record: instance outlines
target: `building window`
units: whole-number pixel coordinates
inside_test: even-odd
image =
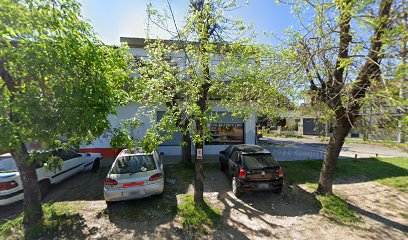
[[[212,123],[210,126],[210,131],[212,139],[206,142],[206,144],[211,145],[237,144],[243,144],[244,142],[244,123]]]

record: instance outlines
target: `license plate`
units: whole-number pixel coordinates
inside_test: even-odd
[[[260,183],[262,184],[258,184],[258,187],[261,189],[265,189],[269,188],[269,184],[265,183]]]
[[[133,196],[144,195],[145,194],[143,190],[140,190],[136,191],[132,191],[128,192],[128,195]]]

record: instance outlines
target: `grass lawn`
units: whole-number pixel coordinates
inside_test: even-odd
[[[408,153],[408,143],[402,143],[390,141],[378,140],[366,140],[358,138],[350,138],[349,137],[345,138],[345,140],[346,143],[357,143],[364,144],[377,145],[400,149]],[[327,142],[331,139],[328,137],[320,137],[321,142],[322,141],[327,141]]]
[[[398,157],[392,158],[362,158],[357,160],[353,159],[340,159],[337,164],[336,177],[352,177],[365,176],[371,179],[379,182],[385,185],[397,188],[408,193],[408,158]],[[306,160],[304,161],[284,162],[280,162],[281,166],[284,168],[286,181],[292,184],[300,184],[302,183],[317,184],[322,163],[322,160]]]
[[[183,197],[183,202],[178,205],[178,212],[182,219],[183,228],[187,229],[196,233],[203,234],[207,234],[207,228],[211,228],[220,221],[221,217],[221,212],[219,209],[215,208],[209,206],[206,200],[207,205],[203,205],[195,204],[194,200],[194,196],[191,194],[184,194]]]
[[[349,223],[357,222],[359,220],[356,216],[354,211],[348,206],[347,202],[339,197],[334,195],[320,196],[319,195],[315,197],[321,202],[323,209],[323,211],[327,214],[329,218],[335,221],[337,221]]]

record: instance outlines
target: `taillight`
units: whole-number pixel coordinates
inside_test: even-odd
[[[279,177],[283,177],[283,169],[284,168],[280,167],[278,173]]]
[[[0,185],[0,191],[7,190],[14,188],[18,186],[18,183],[14,181],[9,181],[7,182],[1,182]]]
[[[247,174],[247,171],[245,169],[241,168],[240,167],[239,176],[241,178],[245,178]]]
[[[114,186],[118,185],[118,182],[116,180],[109,178],[105,178],[104,183],[105,186]]]
[[[161,173],[157,173],[153,175],[149,178],[149,181],[153,181],[161,179],[163,176],[163,174]]]

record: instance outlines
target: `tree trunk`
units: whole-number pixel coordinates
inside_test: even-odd
[[[28,161],[29,157],[27,149],[24,143],[20,143],[20,148],[11,150],[11,153],[15,161],[20,174],[21,179],[24,191],[24,202],[23,207],[24,213],[23,224],[25,229],[36,223],[40,223],[42,219],[43,214],[41,206],[41,195],[36,173],[35,167],[32,163]]]
[[[194,195],[194,199],[195,203],[204,204],[205,204],[203,194],[204,189],[203,182],[204,177],[203,176],[203,160],[197,156],[197,149],[203,149],[203,144],[202,142],[196,144],[195,149],[196,156],[195,161],[195,178]],[[198,133],[199,131],[202,136],[202,125],[197,123],[197,131]]]
[[[326,152],[326,156],[325,156],[320,174],[319,182],[317,192],[322,195],[328,194],[332,194],[332,188],[334,176],[336,168],[337,162],[338,157],[344,143],[344,140],[351,128],[350,120],[345,117],[340,118],[342,119],[336,120],[336,124],[333,128],[333,135],[330,139]]]
[[[204,134],[203,132],[204,128],[203,123],[200,119],[196,119],[196,127],[197,135],[199,135],[199,137],[200,141],[195,144],[195,151],[196,155],[195,164],[195,184],[194,199],[195,203],[204,204],[205,204],[203,194],[204,189],[203,188],[203,178],[204,180],[203,171],[203,161],[202,157],[198,157],[197,150],[198,149],[203,149],[204,141]],[[204,86],[203,89],[202,94],[197,103],[202,113],[205,113],[206,109],[207,109],[206,102],[208,90],[209,86]]]
[[[203,181],[204,177],[203,168],[203,159],[197,156],[197,149],[203,149],[204,141],[204,127],[203,123],[200,118],[196,120],[196,130],[199,137],[200,141],[195,144],[195,151],[196,155],[195,164],[195,186],[194,199],[195,203],[205,204],[203,194],[204,189],[203,188]],[[208,90],[210,87],[210,83],[205,83],[202,87],[200,97],[197,102],[198,107],[199,106],[201,113],[205,114],[207,107],[207,102]],[[204,72],[209,76],[209,68],[205,68]],[[204,151],[203,154],[204,157]]]
[[[187,167],[191,167],[192,165],[191,145],[191,138],[190,133],[188,130],[189,120],[185,119],[182,126],[183,130],[182,138],[183,136],[182,151],[182,160],[185,166]]]

